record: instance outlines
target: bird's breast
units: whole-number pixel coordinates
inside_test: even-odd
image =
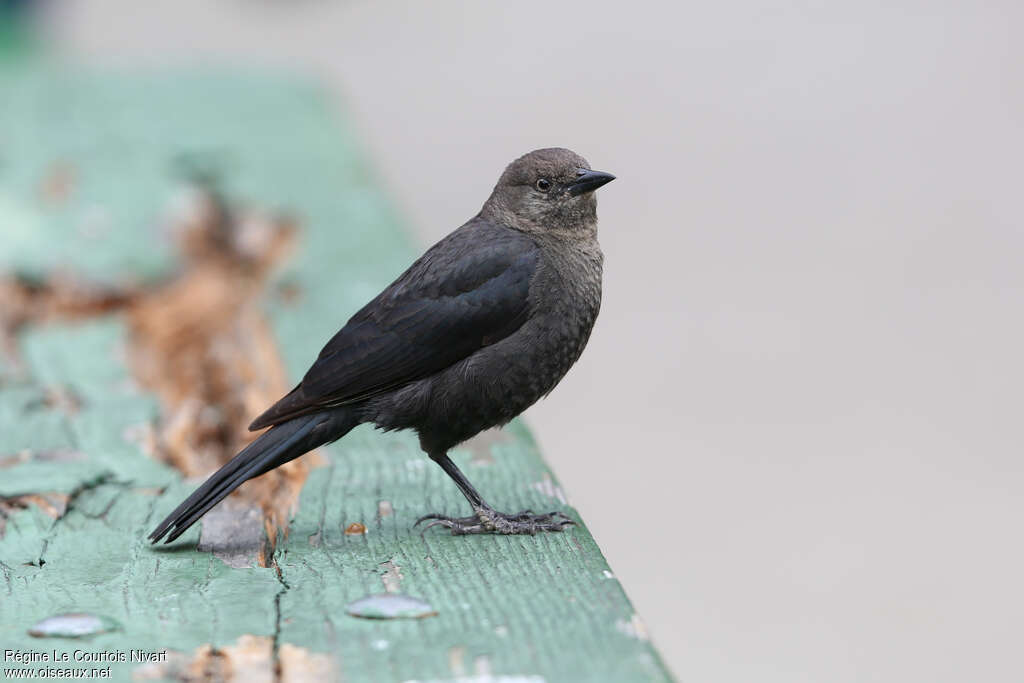
[[[509,335],[481,348],[468,357],[431,377],[415,383],[382,401],[375,421],[386,428],[416,427],[424,438],[439,447],[449,447],[485,429],[507,423],[554,388],[583,352],[600,309],[601,297],[601,259],[598,251],[594,254],[557,254],[540,265],[530,285],[530,314],[522,326]]]

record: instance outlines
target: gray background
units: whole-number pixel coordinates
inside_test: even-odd
[[[309,72],[332,84],[356,119],[380,172],[425,246],[475,213],[508,160],[538,146],[569,146],[620,178],[600,193],[601,236],[607,263],[603,312],[584,358],[551,397],[527,413],[547,455],[593,530],[674,671],[685,681],[1021,681],[1021,550],[1022,249],[1021,194],[1024,102],[1024,6],[1017,2],[676,3],[570,2],[298,2],[75,0],[51,5],[46,23],[67,56],[89,63],[267,65]]]

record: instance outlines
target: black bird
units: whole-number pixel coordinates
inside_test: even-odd
[[[600,309],[603,254],[598,245],[595,190],[614,179],[613,174],[592,170],[586,160],[567,149],[551,148],[532,151],[508,165],[479,214],[426,251],[410,268],[360,311],[329,341],[297,387],[254,420],[249,430],[271,427],[213,475],[171,513],[150,535],[151,541],[174,540],[238,486],[317,447],[339,439],[360,423],[369,422],[384,430],[416,429],[423,450],[453,479],[473,508],[473,516],[456,519],[435,514],[424,516],[458,534],[485,533],[514,534],[559,531],[573,522],[562,514],[502,513],[489,506],[447,455],[448,450],[488,428],[503,425],[552,390],[582,353]]]

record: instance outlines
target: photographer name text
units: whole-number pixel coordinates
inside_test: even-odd
[[[4,663],[16,662],[23,665],[37,663],[142,663],[167,662],[168,650],[147,650],[141,649],[119,650],[102,650],[94,651],[78,649],[73,651],[4,649]]]

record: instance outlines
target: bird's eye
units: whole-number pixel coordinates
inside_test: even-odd
[[[547,192],[551,187],[551,181],[545,178],[541,178],[536,181],[536,187],[539,191],[543,192]]]

